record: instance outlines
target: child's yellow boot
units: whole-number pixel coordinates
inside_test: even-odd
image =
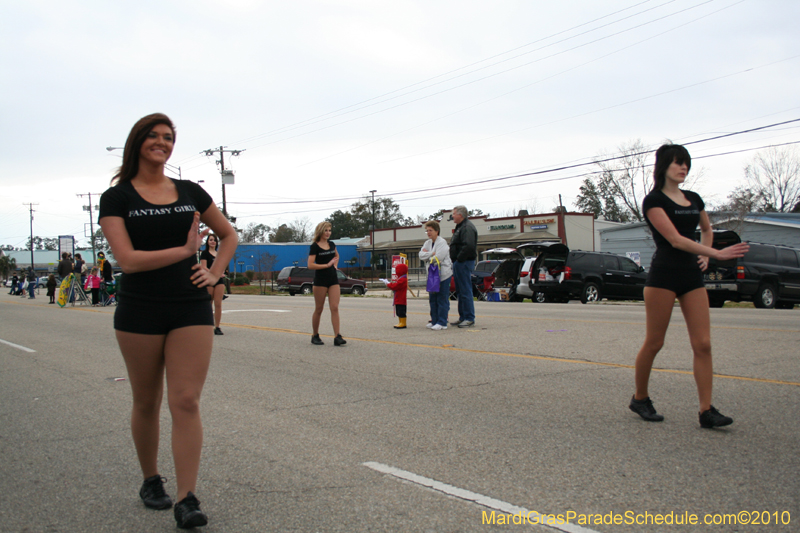
[[[406,321],[406,317],[399,317],[399,324],[394,326],[395,329],[405,329],[407,328]]]

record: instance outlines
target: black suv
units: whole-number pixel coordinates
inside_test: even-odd
[[[703,273],[711,307],[722,307],[725,301],[752,301],[756,308],[792,309],[796,303],[800,303],[800,250],[784,246],[756,243],[749,243],[750,248],[744,257],[726,261],[710,260],[708,269]],[[715,232],[713,247],[720,249],[740,242],[739,235],[732,231]]]
[[[642,300],[647,275],[644,269],[629,258],[609,253],[575,250],[571,250],[564,244],[554,243],[542,251],[532,266],[532,278],[529,284],[534,294],[538,292],[543,293],[547,301],[565,302],[571,299],[579,299],[583,303],[598,301],[603,298],[622,300]]]
[[[284,267],[278,275],[276,284],[279,291],[286,291],[292,296],[298,293],[305,294],[312,294],[313,290],[313,283],[315,272],[307,267]],[[337,270],[338,281],[340,286],[341,293],[346,294],[351,293],[355,295],[364,295],[367,290],[365,281],[351,278],[346,275],[341,271]]]

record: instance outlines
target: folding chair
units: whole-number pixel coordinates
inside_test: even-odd
[[[478,293],[478,299],[482,301],[487,301],[487,294],[493,292],[494,288],[495,277],[492,275],[483,278],[483,282],[477,287]]]

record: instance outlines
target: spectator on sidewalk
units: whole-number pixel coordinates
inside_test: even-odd
[[[73,269],[72,263],[69,259],[69,254],[66,252],[62,252],[62,260],[58,264],[57,269],[57,273],[58,277],[62,280],[66,279],[72,271]]]
[[[450,243],[450,256],[452,260],[456,286],[458,293],[458,321],[450,323],[461,328],[474,326],[475,319],[472,283],[471,278],[477,256],[477,241],[478,235],[477,230],[473,223],[468,220],[468,212],[466,207],[462,205],[454,207],[452,216],[457,225]]]
[[[47,289],[47,295],[50,299],[49,304],[55,304],[55,292],[57,284],[54,274],[50,274],[46,285]]]

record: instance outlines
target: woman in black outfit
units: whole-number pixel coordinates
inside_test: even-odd
[[[199,401],[209,366],[213,342],[213,319],[210,297],[206,288],[216,284],[238,245],[236,233],[205,191],[196,183],[186,180],[172,180],[164,175],[164,166],[173,151],[175,129],[167,115],[153,114],[143,118],[134,125],[126,141],[122,165],[112,181],[112,186],[101,197],[99,222],[123,273],[119,291],[122,295],[114,315],[116,335],[127,369],[133,397],[131,424],[133,438],[144,479],[139,495],[148,508],[168,509],[173,503],[165,491],[158,467],[159,429],[160,410],[166,376],[168,406],[172,417],[172,447],[177,483],[177,502],[174,512],[178,528],[205,526],[207,519],[194,495],[201,456],[203,431],[199,408]],[[196,255],[208,230],[198,231],[201,220],[222,239],[217,261],[209,270],[198,263]]]
[[[315,300],[315,308],[312,318],[313,335],[311,340],[312,344],[319,345],[325,344],[319,337],[319,327],[326,296],[328,298],[332,324],[335,335],[334,346],[341,346],[347,343],[340,334],[340,328],[338,308],[340,299],[340,288],[337,275],[337,268],[339,256],[334,242],[330,241],[332,226],[329,222],[320,222],[315,229],[314,240],[309,250],[308,267],[316,272],[313,284],[313,292]]]
[[[720,261],[744,256],[749,246],[743,242],[720,250],[712,248],[713,238],[712,228],[701,197],[694,192],[680,189],[690,169],[691,159],[687,150],[681,145],[665,144],[656,151],[653,189],[643,201],[643,212],[656,244],[657,249],[653,257],[644,292],[646,315],[646,338],[636,358],[635,371],[636,390],[629,407],[647,421],[661,422],[664,417],[656,413],[648,392],[649,377],[655,357],[662,348],[676,297],[679,302],[687,327],[694,356],[694,374],[699,396],[699,419],[702,428],[710,428],[730,425],[733,420],[717,411],[711,404],[713,372],[710,336],[709,304],[702,273],[707,267],[709,256]],[[701,244],[693,239],[698,223],[701,231]]]
[[[221,308],[225,287],[223,274],[214,286],[206,287],[213,300],[214,308],[214,323],[215,327],[214,332],[215,335],[224,335],[220,328],[221,314]],[[205,268],[210,269],[216,259],[219,242],[215,234],[209,234],[206,241],[206,245],[200,255],[200,263]]]

